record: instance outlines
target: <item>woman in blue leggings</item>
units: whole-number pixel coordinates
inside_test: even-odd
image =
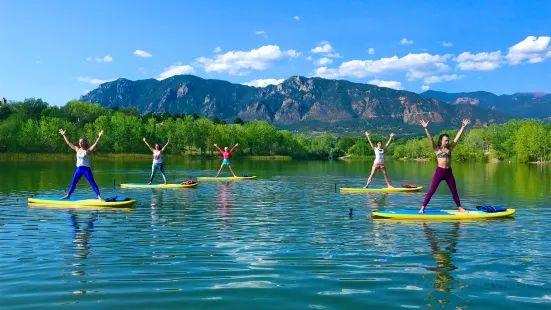
[[[59,132],[63,137],[68,146],[76,152],[77,161],[76,165],[77,167],[74,175],[72,180],[70,188],[66,195],[60,199],[69,199],[81,177],[84,175],[90,184],[97,196],[98,200],[104,200],[101,196],[97,185],[94,180],[92,172],[90,168],[90,164],[88,155],[95,150],[100,139],[104,132],[102,129],[99,133],[97,139],[92,146],[88,146],[88,141],[84,138],[79,139],[78,147],[72,144],[68,139],[65,134],[66,130],[60,128]]]
[[[170,138],[168,138],[168,140],[166,144],[161,148],[161,144],[155,144],[155,148],[152,148],[148,143],[144,137],[143,139],[144,143],[148,146],[153,153],[152,174],[151,172],[150,180],[148,184],[151,184],[155,175],[157,168],[161,172],[164,182],[165,186],[167,184],[166,175],[164,169],[164,165],[162,159],[162,153],[170,142]]]

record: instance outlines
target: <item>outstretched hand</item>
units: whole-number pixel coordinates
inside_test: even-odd
[[[396,134],[392,133],[390,134],[390,138],[394,137],[395,135]]]
[[[104,133],[104,131],[102,130],[98,133],[98,137],[101,137]]]
[[[465,127],[471,123],[472,122],[468,119],[463,119],[462,123],[463,127]]]
[[[172,141],[170,140],[172,139],[168,138],[168,142]]]
[[[420,124],[423,128],[427,128],[429,123],[429,122],[422,120],[421,119]]]
[[[370,135],[370,133],[366,131],[364,133],[368,138]]]
[[[217,145],[218,144],[214,144],[215,148]]]
[[[61,129],[59,129],[59,133],[62,135],[65,135],[66,131],[67,130]]]
[[[236,146],[240,145],[238,144],[234,145]]]
[[[145,137],[142,139],[145,143],[146,142],[146,138]]]

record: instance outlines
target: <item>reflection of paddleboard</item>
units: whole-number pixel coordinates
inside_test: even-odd
[[[157,184],[137,183],[123,183],[119,185],[123,188],[190,188],[195,187],[199,184],[198,183],[190,184]]]
[[[197,177],[197,180],[212,181],[224,181],[241,180],[245,180],[256,179],[256,176],[251,176],[249,177]]]
[[[509,216],[515,213],[515,209],[506,209],[506,211],[500,212],[489,213],[482,211],[478,211],[460,212],[456,210],[425,210],[425,213],[421,213],[417,210],[395,210],[373,211],[371,216],[376,219],[406,219],[429,220],[463,219],[483,219],[504,217]]]
[[[401,187],[399,188],[340,188],[341,193],[342,192],[403,192],[418,191],[422,189],[424,187],[406,188]]]
[[[37,197],[33,198],[28,198],[28,203],[34,203],[44,205],[70,206],[86,206],[109,207],[130,207],[137,203],[137,200],[124,200],[119,198],[114,201],[101,201],[96,198],[89,199],[75,198],[65,199],[45,197]]]

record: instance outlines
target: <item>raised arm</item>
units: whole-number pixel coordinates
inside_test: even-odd
[[[374,147],[371,140],[370,139],[370,133],[367,132],[367,131],[363,134],[365,134],[372,149],[374,149]]]
[[[392,138],[393,136],[394,138],[394,134],[392,132],[389,137],[389,139],[384,148],[385,149],[387,149],[389,146],[391,142]]]
[[[453,148],[456,146],[463,132],[466,127],[466,126],[470,124],[470,120],[468,119],[464,119],[462,122],[462,126],[458,133],[457,134],[451,146],[449,147]]]
[[[421,127],[422,125],[425,130],[425,132],[427,136],[431,143],[432,147],[434,151],[437,151],[438,149],[437,145],[435,144],[433,139],[428,129],[428,124],[430,123],[423,120],[421,122],[420,120]]]
[[[219,148],[217,144],[214,144],[214,146],[221,152],[219,153],[223,153],[223,151],[220,147]]]
[[[87,151],[88,152],[93,152],[96,148],[99,141],[104,132],[102,129],[98,134],[98,136],[95,142]]]
[[[167,142],[163,147],[161,150],[162,153],[168,145],[170,141],[170,138],[168,138]]]
[[[62,129],[59,129],[59,133],[63,136],[64,140],[69,147],[75,151],[79,150],[78,149],[75,145],[72,144],[66,136],[65,134],[66,130]]]
[[[229,152],[232,153],[234,150],[238,145],[237,143],[232,149],[231,148]]]
[[[154,149],[150,146],[146,140],[145,136],[143,139],[144,142],[153,153]]]

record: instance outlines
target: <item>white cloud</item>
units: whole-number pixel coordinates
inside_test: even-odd
[[[203,66],[206,72],[227,72],[233,75],[245,75],[248,73],[241,70],[246,69],[263,70],[268,68],[274,63],[284,58],[295,58],[301,55],[295,50],[280,51],[282,50],[277,45],[268,45],[249,51],[231,51],[224,54],[217,55],[211,58],[205,57],[196,58],[197,65]]]
[[[421,88],[423,91],[426,91],[430,89],[430,86],[428,85],[422,85]]]
[[[285,79],[256,79],[249,82],[243,83],[243,85],[258,87],[265,87],[269,85],[277,85],[281,84],[284,80]]]
[[[334,51],[334,50],[330,44],[330,43],[326,41],[322,41],[319,45],[311,50],[312,53],[333,53]]]
[[[293,18],[298,21],[299,19],[300,21],[300,17],[298,16],[294,16]]]
[[[257,35],[261,35],[266,38],[267,38],[267,35],[265,31],[263,30],[258,30],[260,31],[255,31],[254,34]]]
[[[334,79],[341,76],[340,72],[336,69],[324,67],[321,67],[316,69],[313,75],[319,77],[330,79]]]
[[[151,54],[142,50],[136,50],[132,53],[135,55],[139,57],[146,58],[151,58],[152,56]]]
[[[333,60],[329,58],[325,57],[324,57],[322,58],[321,58],[315,62],[316,65],[321,66],[325,66],[330,64],[333,63]]]
[[[447,82],[463,78],[463,75],[452,74],[452,75],[431,76],[428,76],[424,78],[424,84],[427,85],[438,83]]]
[[[551,57],[551,48],[549,44],[551,40],[551,37],[547,36],[541,36],[537,38],[534,36],[528,36],[526,39],[509,48],[509,51],[506,58],[510,64],[519,64],[526,60],[530,63],[536,63],[544,61],[545,58]]]
[[[369,48],[367,51],[367,53],[371,55],[375,54],[375,49],[373,48]]]
[[[455,58],[454,57],[454,61],[458,62],[457,68],[463,71],[490,71],[499,68],[502,62],[502,57],[500,50],[493,52],[489,53],[483,52],[484,53],[471,54],[470,52],[466,52],[462,53]]]
[[[451,58],[451,55],[433,55],[426,53],[421,54],[409,54],[400,58],[396,56],[388,58],[384,58],[377,60],[353,60],[344,62],[336,69],[329,69],[325,67],[318,68],[316,71],[317,76],[324,77],[322,76],[340,77],[349,76],[360,78],[377,75],[385,74],[393,72],[406,72],[409,80],[416,80],[435,72],[443,72],[450,69],[444,62]]]
[[[451,47],[454,45],[450,42],[444,42],[446,41],[442,42],[442,46],[445,47]]]
[[[83,91],[83,95],[85,95],[89,93],[91,91],[86,89]]]
[[[109,82],[114,81],[114,79],[108,80],[104,80],[96,79],[88,77],[79,77],[81,76],[77,77],[77,80],[81,82],[89,83],[90,84],[97,85]]]
[[[380,87],[385,87],[394,89],[399,90],[403,90],[403,87],[401,82],[397,81],[387,81],[375,79],[368,82],[368,84],[371,84],[376,85]]]
[[[403,37],[400,41],[400,44],[405,45],[413,44],[415,42],[412,40],[408,40],[408,39],[404,37],[404,39]]]
[[[91,61],[102,62],[112,62],[113,60],[112,56],[108,55],[107,55],[102,58],[98,58],[88,57],[86,60],[86,61],[91,62]]]
[[[311,56],[307,56],[306,59],[310,61],[312,60],[312,57]]]
[[[194,68],[192,66],[186,65],[174,65],[169,67],[168,67],[158,76],[157,80],[163,80],[171,77],[177,75],[190,74],[194,74],[195,72]]]
[[[215,53],[220,53],[222,51],[221,47],[218,46],[214,48],[213,51]]]

